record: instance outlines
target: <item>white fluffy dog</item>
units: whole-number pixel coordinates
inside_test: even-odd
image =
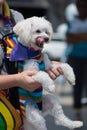
[[[52,32],[52,27],[50,22],[43,18],[36,17],[32,17],[24,20],[18,23],[13,29],[13,30],[17,36],[19,44],[20,47],[16,47],[16,50],[14,47],[11,57],[12,59],[10,60],[18,60],[14,58],[19,58],[17,59],[21,61],[23,61],[21,65],[21,62],[19,63],[20,65],[18,66],[22,66],[23,70],[41,70],[34,76],[33,77],[34,79],[42,84],[42,87],[41,87],[37,90],[33,92],[29,92],[24,90],[19,90],[20,96],[20,101],[22,105],[22,107],[21,108],[25,107],[25,116],[28,122],[33,125],[35,130],[47,130],[46,124],[45,121],[44,116],[48,114],[54,117],[55,121],[55,122],[57,125],[61,125],[69,128],[72,129],[80,127],[84,124],[83,123],[79,121],[73,121],[67,118],[64,114],[61,106],[57,98],[52,94],[42,96],[42,88],[43,88],[47,91],[53,93],[55,92],[55,86],[53,81],[46,72],[45,70],[48,70],[52,65],[47,55],[42,53],[42,50],[45,43],[49,43],[50,39],[51,41],[53,30]],[[75,77],[72,69],[69,65],[65,63],[58,64],[60,68],[61,66],[64,75],[65,77],[71,85],[74,85],[75,83]],[[27,124],[27,127],[25,124],[25,128],[26,130],[30,129],[30,125]],[[26,52],[25,57],[21,55]],[[59,67],[56,64],[55,67]],[[21,47],[21,51],[19,50]],[[14,54],[13,52],[15,52],[15,56]],[[28,96],[27,94],[29,94],[29,96]],[[27,95],[27,99],[26,96],[26,94]],[[23,111],[24,113],[24,108]],[[24,53],[23,51],[24,49]],[[18,53],[18,57],[17,55]]]

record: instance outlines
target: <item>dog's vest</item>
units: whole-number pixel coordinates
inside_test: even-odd
[[[42,93],[43,89],[41,85],[38,89],[32,92],[30,92],[20,88],[19,90],[20,104],[21,111],[24,116],[25,114],[25,108],[28,102],[28,105],[30,103],[31,104],[36,108],[40,110],[42,109]],[[38,63],[38,68],[42,71],[46,70],[45,69],[45,65],[43,59],[43,55],[41,54],[39,55],[38,55],[34,58],[32,59],[36,60],[34,61]],[[20,61],[18,64],[18,68],[19,72],[22,72],[23,71],[23,67],[25,63],[24,61]]]

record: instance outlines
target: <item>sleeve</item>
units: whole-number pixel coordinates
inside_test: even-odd
[[[0,66],[1,66],[4,58],[4,54],[1,46],[0,44]]]
[[[15,10],[11,9],[11,11],[15,20],[16,23],[24,19],[24,16],[19,12]]]

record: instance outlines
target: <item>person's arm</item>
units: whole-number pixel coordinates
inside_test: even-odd
[[[73,34],[67,33],[66,38],[67,36],[67,42],[69,43],[73,43],[71,44],[82,42],[87,41],[87,33],[83,33]]]
[[[38,73],[35,71],[25,71],[23,72],[18,74],[6,75],[0,75],[0,90],[15,87],[13,86],[17,87],[15,86],[23,88],[30,91],[33,91],[41,85],[35,81],[32,77],[34,75]]]

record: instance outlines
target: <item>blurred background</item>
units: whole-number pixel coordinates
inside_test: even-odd
[[[64,1],[60,0],[23,0],[25,1],[17,0],[7,0],[11,8],[13,8],[19,11],[23,14],[25,18],[28,17],[35,15],[38,16],[46,16],[53,24],[53,26],[54,30],[55,30],[57,26],[61,23],[63,23],[65,19],[64,16],[64,12],[65,8],[70,2],[70,0],[62,0]]]
[[[67,29],[66,20],[71,20],[75,14],[78,14],[78,12],[73,2],[73,0],[72,1],[68,0],[22,0],[7,0],[10,6],[10,8],[20,11],[24,16],[25,18],[33,16],[45,16],[51,22],[53,26],[54,32],[52,40],[49,45],[45,45],[43,51],[47,53],[49,56],[51,60],[61,61],[65,61],[66,60],[64,56],[65,51],[67,46],[66,41],[66,33]],[[62,76],[56,80],[55,83],[57,89],[56,91],[60,101],[63,106],[64,111],[66,115],[72,119],[74,119],[74,113],[72,105],[73,105],[73,98],[72,94],[73,90],[72,86],[70,86],[65,80]],[[87,93],[87,85],[86,87],[84,82],[84,89],[82,99],[81,101],[83,105],[84,106],[82,111],[84,123],[84,127],[78,130],[87,130]],[[67,130],[68,129],[63,127],[57,126],[56,127],[54,123],[53,125],[53,121],[52,117],[47,117],[47,122],[48,130],[55,130],[59,129],[63,130]]]

